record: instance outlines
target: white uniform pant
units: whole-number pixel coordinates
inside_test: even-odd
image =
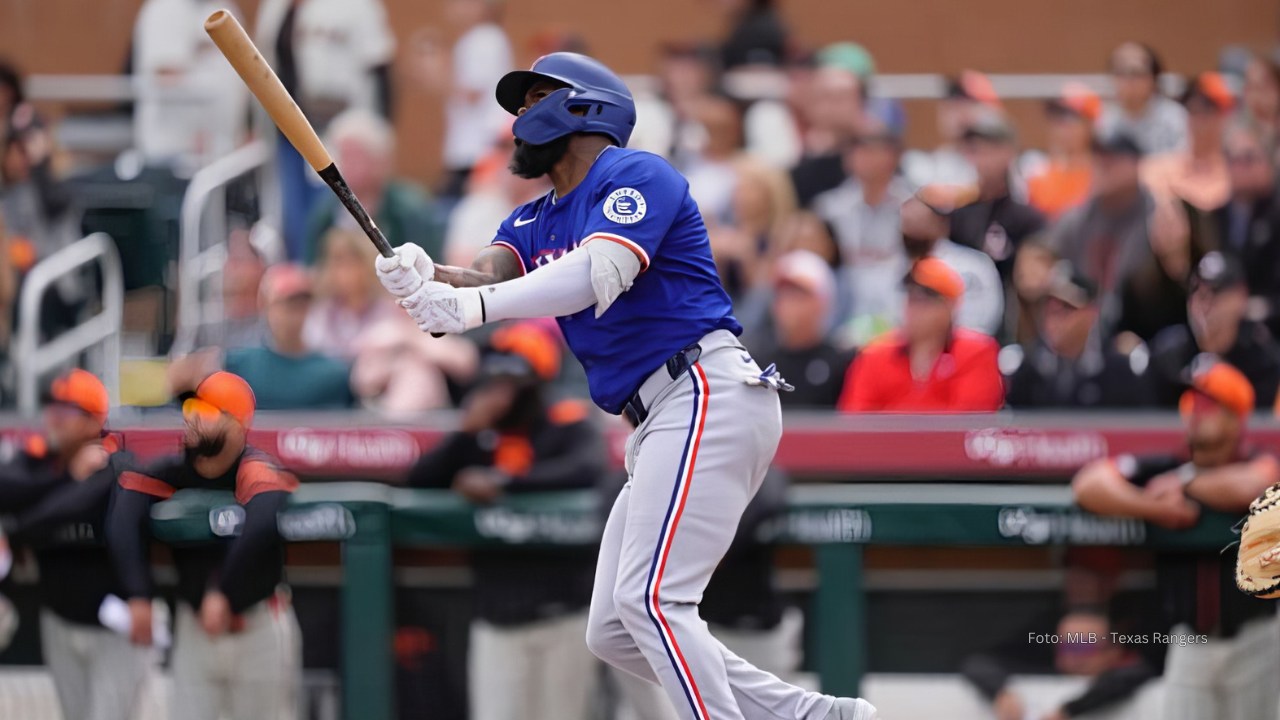
[[[174,720],[297,720],[301,678],[301,635],[290,603],[263,601],[243,612],[244,630],[212,638],[203,631],[197,613],[184,602],[178,603],[172,665],[174,690],[170,716]]]
[[[148,649],[132,645],[128,638],[102,627],[73,623],[48,610],[42,610],[40,617],[41,640],[44,660],[52,676],[64,720],[131,720],[136,716],[142,689],[149,675],[151,654]]]
[[[627,467],[631,478],[616,500],[602,537],[586,643],[599,658],[642,679],[660,683],[673,706],[684,720],[822,720],[835,699],[792,686],[742,660],[713,637],[696,609],[710,577],[733,540],[742,513],[761,484],[781,436],[780,402],[774,390],[744,384],[746,378],[759,376],[761,370],[730,333],[717,330],[703,338],[701,359],[677,378],[669,378],[647,404],[650,413],[628,440]]]
[[[1270,720],[1276,716],[1280,684],[1276,681],[1280,668],[1280,620],[1269,617],[1249,621],[1230,639],[1212,639],[1206,644],[1171,645],[1168,649],[1165,673],[1165,719],[1172,720]],[[1178,626],[1172,632],[1173,636],[1194,634],[1188,626]]]
[[[576,720],[588,717],[590,705],[597,685],[598,667],[596,660],[584,646],[582,640],[587,624],[587,611],[583,610],[566,616],[512,627],[504,627],[477,620],[471,625],[468,671],[471,720]]]
[[[782,621],[773,629],[761,631],[737,630],[714,626],[713,633],[725,646],[748,662],[780,678],[789,680],[799,671],[802,657],[803,615],[798,608],[790,607],[785,610]],[[642,680],[626,672],[611,667],[611,674],[618,688],[623,707],[619,709],[622,717],[638,720],[678,720],[678,716],[659,686]]]

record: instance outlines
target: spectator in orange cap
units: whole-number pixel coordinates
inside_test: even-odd
[[[953,242],[950,238],[953,215],[957,209],[975,200],[977,195],[970,188],[936,185],[923,188],[902,204],[900,211],[902,241],[908,264],[929,256],[941,260],[962,278],[963,302],[959,303],[955,317],[956,325],[993,336],[1001,331],[1004,318],[1004,290],[997,267],[991,257],[982,251]],[[894,309],[901,313],[902,294],[894,294],[889,301],[899,303]]]
[[[1186,146],[1187,116],[1184,107],[1160,93],[1159,82],[1164,66],[1153,49],[1138,42],[1124,42],[1113,51],[1109,60],[1109,67],[1115,91],[1115,101],[1106,105],[1098,122],[1098,130],[1104,134],[1124,133],[1133,137],[1144,154],[1154,154],[1176,150]]]
[[[1064,211],[1085,201],[1090,190],[1092,171],[1091,143],[1093,126],[1101,114],[1103,104],[1097,94],[1083,84],[1073,82],[1065,84],[1059,97],[1046,103],[1048,162],[1040,172],[1027,178],[1028,202],[1051,218],[1059,217]]]
[[[174,645],[172,653],[173,703],[183,717],[199,720],[296,717],[301,675],[301,638],[283,581],[284,543],[278,532],[277,518],[299,481],[274,458],[246,442],[257,406],[253,390],[241,376],[219,370],[194,385],[177,388],[184,422],[183,451],[120,474],[107,529],[107,541],[130,612],[133,643],[144,646],[152,643],[152,599],[156,592],[151,572],[149,519],[152,505],[187,487],[231,492],[243,511],[232,539],[214,544],[173,546],[171,552],[178,577]]]
[[[954,326],[953,317],[964,291],[964,284],[959,274],[939,259],[925,257],[915,262],[903,282],[907,289],[907,304],[903,326],[865,347],[850,367],[838,408],[846,412],[898,412],[905,413],[992,412],[1003,405],[1004,386],[997,364],[997,345],[990,337]]]
[[[99,621],[99,609],[109,597],[118,593],[119,582],[102,541],[109,503],[119,475],[133,460],[125,453],[117,452],[115,440],[104,433],[109,404],[108,391],[96,376],[76,368],[54,378],[46,398],[42,435],[33,437],[0,466],[0,555],[10,557],[9,542],[33,550],[39,569],[38,590],[42,608],[39,616],[41,653],[52,677],[63,719],[70,720],[130,720],[150,668],[148,653]],[[9,569],[0,570],[0,581]]]
[[[1245,425],[1254,408],[1254,391],[1247,378],[1232,366],[1208,357],[1200,357],[1188,369],[1188,384],[1179,405],[1186,431],[1186,445],[1167,454],[1142,456],[1124,455],[1088,463],[1072,480],[1076,499],[1083,509],[1105,515],[1133,517],[1173,530],[1195,526],[1202,507],[1236,515],[1244,514],[1253,500],[1280,479],[1280,464],[1273,455],[1249,444]],[[1226,550],[1166,551],[1156,557],[1159,605],[1164,611],[1162,633],[1197,637],[1195,643],[1170,642],[1165,667],[1165,705],[1160,717],[1175,720],[1244,720],[1274,716],[1276,709],[1274,670],[1280,663],[1280,633],[1274,603],[1242,594],[1235,585],[1236,550],[1230,545]]]
[[[1223,76],[1215,72],[1206,72],[1196,76],[1181,99],[1187,113],[1188,145],[1184,148],[1145,158],[1141,168],[1141,179],[1157,199],[1178,199],[1204,212],[1222,205],[1228,199],[1230,184],[1222,146],[1224,128],[1236,104],[1234,96]]]
[[[577,400],[555,402],[549,398],[549,383],[558,375],[561,359],[560,340],[535,322],[501,326],[494,334],[481,363],[480,380],[464,399],[459,430],[446,436],[436,448],[419,459],[407,475],[406,482],[413,487],[447,488],[473,504],[487,505],[504,496],[528,496],[545,491],[594,488],[605,471],[605,439],[591,419],[588,407]],[[596,661],[584,644],[594,568],[593,554],[575,549],[529,550],[516,554],[505,548],[473,551],[475,617],[471,625],[468,682],[471,717],[480,720],[587,718],[596,682]]]

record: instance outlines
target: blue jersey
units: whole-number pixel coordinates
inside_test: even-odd
[[[642,270],[631,288],[622,294],[599,319],[594,307],[557,319],[569,347],[585,369],[593,401],[608,412],[618,414],[643,380],[675,353],[714,330],[726,329],[738,335],[743,330],[733,315],[731,303],[720,282],[701,215],[684,179],[664,158],[645,152],[611,147],[602,152],[579,185],[561,199],[551,193],[516,209],[501,225],[493,242],[516,253],[525,272],[531,272],[587,242],[617,242],[637,254]]]

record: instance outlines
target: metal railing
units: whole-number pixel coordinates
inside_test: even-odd
[[[180,214],[180,232],[178,266],[178,298],[177,331],[171,352],[175,356],[194,351],[199,329],[222,318],[221,292],[213,292],[205,299],[204,284],[221,273],[227,257],[225,240],[226,230],[224,222],[214,229],[216,241],[208,247],[202,247],[202,234],[205,211],[214,200],[222,197],[221,192],[228,183],[245,174],[266,165],[272,158],[271,146],[263,140],[255,140],[212,162],[194,174],[183,198]]]
[[[107,386],[113,406],[119,402],[120,333],[122,328],[124,285],[121,261],[114,242],[104,233],[94,233],[52,254],[35,265],[25,277],[19,301],[19,324],[14,346],[19,411],[29,415],[37,410],[41,374],[99,345],[102,350],[92,368]],[[43,344],[40,339],[40,314],[43,297],[59,280],[84,266],[96,262],[101,269],[102,299],[99,313]]]

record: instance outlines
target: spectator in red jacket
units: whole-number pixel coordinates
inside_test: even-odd
[[[871,343],[857,356],[848,373],[838,407],[845,412],[898,412],[907,413],[995,411],[1002,406],[1004,394],[1002,379],[997,366],[997,343],[989,336],[954,326],[953,314],[965,288],[959,274],[935,257],[925,257],[915,263],[903,282],[908,291],[903,326]]]

